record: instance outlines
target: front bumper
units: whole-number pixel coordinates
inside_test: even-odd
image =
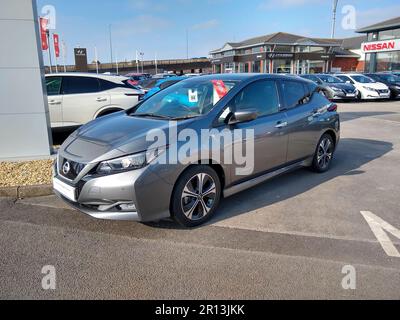
[[[332,99],[335,100],[353,100],[358,99],[358,92],[351,92],[337,91],[333,91],[332,95]]]
[[[169,206],[174,184],[167,181],[173,181],[161,176],[155,172],[168,172],[156,169],[151,165],[141,169],[111,175],[101,176],[88,175],[82,178],[79,182],[74,184],[66,179],[55,170],[55,178],[72,187],[76,188],[76,202],[70,200],[58,191],[54,189],[55,194],[72,207],[96,219],[139,221],[145,222],[163,219],[170,216]],[[128,209],[120,207],[126,205]]]

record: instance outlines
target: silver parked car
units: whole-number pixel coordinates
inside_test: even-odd
[[[144,95],[144,91],[131,84],[130,79],[125,77],[108,75],[100,75],[88,73],[60,73],[46,75],[46,83],[51,126],[52,128],[69,127],[79,126],[99,117],[135,106]]]
[[[192,227],[203,223],[212,217],[218,206],[221,197],[228,197],[271,178],[297,168],[311,167],[318,172],[324,172],[329,169],[340,135],[340,122],[336,106],[319,93],[317,85],[308,80],[284,75],[225,74],[191,78],[180,82],[139,103],[136,107],[101,118],[84,125],[72,134],[61,147],[55,165],[54,192],[73,207],[96,218],[141,221],[152,221],[172,217],[183,226]],[[179,152],[187,142],[186,138],[173,139],[175,132],[178,136],[188,130],[195,140],[206,130],[213,130],[212,136],[222,132],[232,136],[241,130],[253,133],[254,152],[248,154],[252,169],[241,173],[242,164],[226,161],[224,155],[234,148],[248,145],[251,135],[241,138],[218,140],[215,144],[193,143],[191,152]],[[148,136],[156,132],[165,134],[166,139],[155,148]],[[165,162],[161,158],[170,160]]]

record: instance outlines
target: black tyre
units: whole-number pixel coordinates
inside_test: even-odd
[[[324,134],[318,143],[314,157],[312,165],[312,169],[316,172],[321,173],[328,171],[330,167],[333,157],[335,149],[335,144],[330,134]]]
[[[209,220],[213,215],[218,207],[221,195],[221,182],[216,172],[211,167],[204,165],[190,167],[186,172],[184,172],[177,182],[174,189],[171,201],[171,214],[175,221],[185,227],[194,227],[202,224]]]

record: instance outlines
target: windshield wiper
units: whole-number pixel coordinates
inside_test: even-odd
[[[130,116],[139,117],[149,117],[163,119],[172,119],[171,117],[157,114],[151,113],[141,113],[135,114],[137,113],[133,113],[131,114],[130,115]]]
[[[187,115],[189,116],[185,116],[172,118],[170,119],[174,120],[183,120],[195,118],[199,117],[201,115]]]

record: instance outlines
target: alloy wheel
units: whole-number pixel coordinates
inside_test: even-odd
[[[183,190],[181,197],[181,204],[182,210],[186,217],[190,220],[194,221],[199,220],[203,218],[208,215],[214,206],[217,194],[217,189],[216,184],[213,178],[209,175],[205,173],[199,173],[192,177],[186,184]]]
[[[332,141],[328,138],[324,138],[320,143],[318,150],[317,160],[319,165],[321,169],[324,169],[328,167],[332,158],[333,152],[333,146],[334,148]]]

